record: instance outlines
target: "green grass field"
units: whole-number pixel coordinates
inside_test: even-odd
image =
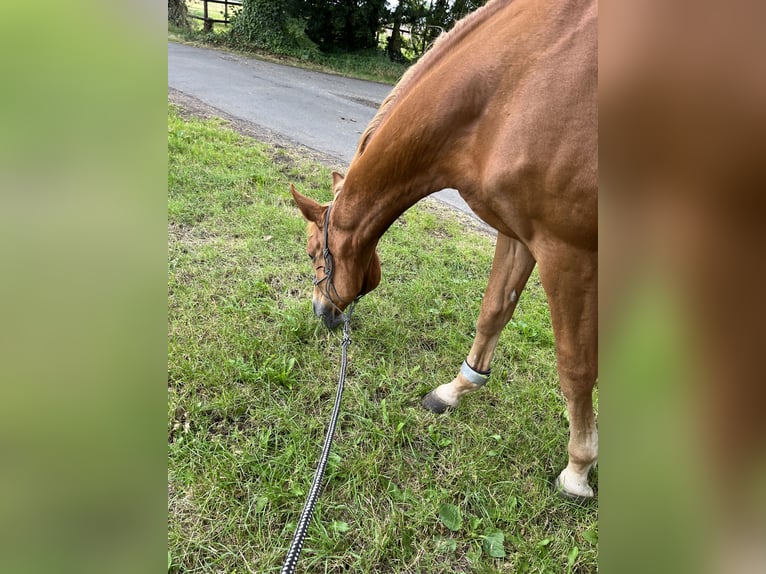
[[[442,573],[473,572],[596,572],[598,531],[596,503],[580,504],[556,497],[549,484],[566,463],[567,419],[557,383],[553,339],[545,298],[536,272],[499,344],[490,383],[451,413],[439,417],[420,408],[420,397],[437,385],[452,380],[469,348],[493,253],[492,239],[423,204],[405,213],[379,243],[383,277],[380,287],[361,301],[353,317],[348,379],[338,430],[322,493],[298,568],[300,572]],[[334,397],[340,357],[340,333],[326,331],[313,316],[310,303],[312,269],[306,256],[304,223],[289,195],[290,182],[318,200],[330,199],[330,169],[300,158],[294,151],[272,147],[237,134],[218,121],[185,120],[171,107],[168,120],[168,298],[168,557],[170,573],[279,572],[314,471]]]

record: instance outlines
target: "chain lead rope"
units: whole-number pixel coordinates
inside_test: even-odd
[[[348,311],[344,316],[344,323],[342,344],[340,373],[334,406],[320,457],[308,495],[299,519],[296,530],[282,568],[280,574],[293,574],[295,570],[318,498],[321,492],[322,481],[328,460],[333,437],[339,414],[346,375],[347,359],[347,349],[351,342],[350,335],[350,319],[357,301],[355,299],[349,307]]]

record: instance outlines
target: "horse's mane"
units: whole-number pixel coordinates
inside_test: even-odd
[[[483,22],[513,0],[492,0],[462,19],[448,32],[441,34],[415,65],[410,67],[385,99],[375,115],[361,136],[356,153],[357,157],[363,153],[380,125],[393,107],[394,103],[420,78],[457,43]]]

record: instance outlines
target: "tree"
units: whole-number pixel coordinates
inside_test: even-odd
[[[185,0],[168,0],[168,21],[181,28],[189,28],[190,26],[188,16],[188,11]]]
[[[432,8],[429,15],[429,26],[427,30],[428,40],[431,43],[443,32],[448,30],[451,26],[449,13],[450,9],[449,4],[447,0],[437,0],[432,3]]]
[[[401,0],[392,14],[393,22],[392,32],[387,41],[386,48],[386,52],[390,60],[401,63],[406,61],[402,53],[402,46],[401,27],[404,15],[404,5]]]
[[[243,0],[242,8],[232,21],[231,33],[234,38],[245,44],[268,50],[277,50],[287,47],[289,41],[286,31],[287,24],[290,14],[288,10],[291,6],[290,0]]]
[[[486,4],[487,0],[455,0],[451,2],[447,0],[399,0],[397,6],[390,14],[388,21],[392,26],[392,32],[388,40],[386,50],[388,57],[395,61],[404,61],[403,48],[411,57],[419,58],[433,43],[439,35],[453,27],[455,23],[471,12]],[[409,30],[409,40],[402,36],[402,30]]]
[[[449,16],[450,22],[450,27],[454,26],[455,23],[470,13],[487,3],[488,0],[454,0]]]
[[[410,57],[419,57],[441,33],[451,28],[455,22],[470,12],[485,4],[487,0],[399,0],[394,10],[387,9],[387,0],[243,0],[242,8],[233,20],[229,33],[235,41],[253,47],[280,52],[314,52],[318,48],[325,52],[351,52],[378,47],[378,32],[385,26],[392,26],[392,31],[387,43],[386,52],[393,61],[406,62],[403,51]],[[184,5],[185,0],[168,0],[169,4],[174,3]]]
[[[377,47],[377,34],[384,20],[386,0],[306,0],[296,3],[298,15],[306,21],[306,35],[324,51],[354,51]]]
[[[449,29],[453,24],[449,16],[449,5],[447,0],[409,0],[411,7],[411,24],[410,28],[412,39],[412,49],[417,57],[422,55],[441,33]]]

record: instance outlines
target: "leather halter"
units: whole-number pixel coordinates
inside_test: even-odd
[[[315,274],[313,281],[313,285],[320,288],[320,290],[333,308],[345,318],[350,317],[351,310],[355,304],[362,296],[361,294],[354,298],[349,309],[349,314],[344,313],[334,302],[330,294],[331,289],[338,301],[342,301],[333,283],[334,263],[333,257],[328,246],[328,235],[330,219],[330,215],[334,202],[331,202],[328,206],[325,216],[323,232],[323,247],[322,252],[324,264],[320,267],[324,269],[324,277],[318,280]],[[320,287],[322,283],[325,283],[324,288]]]
[[[317,279],[316,274],[313,280],[313,285],[318,287],[324,282],[324,289],[320,288],[322,293],[329,302],[339,313],[344,314],[334,302],[330,294],[331,288],[339,301],[341,300],[333,284],[332,280],[334,269],[334,264],[333,257],[328,246],[328,234],[331,210],[333,205],[332,201],[328,206],[325,216],[323,232],[323,250],[322,248],[323,261],[324,277],[321,279]]]
[[[328,247],[328,233],[330,213],[333,204],[331,202],[328,206],[325,217],[323,232],[323,247],[322,251],[324,264],[320,267],[324,269],[325,273],[324,277],[320,280],[315,276],[313,280],[313,285],[317,286],[326,280],[331,284],[331,277],[333,270],[333,262],[331,254]]]

